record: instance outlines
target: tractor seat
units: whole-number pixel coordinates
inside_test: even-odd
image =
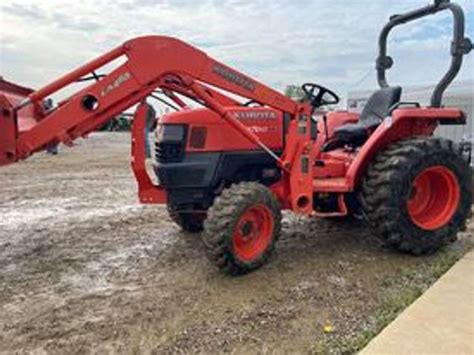
[[[355,148],[364,144],[370,135],[389,114],[391,107],[400,102],[402,89],[399,87],[386,87],[374,92],[368,100],[363,110],[357,123],[343,125],[335,129],[333,137],[322,147],[323,151],[328,151],[349,145]]]

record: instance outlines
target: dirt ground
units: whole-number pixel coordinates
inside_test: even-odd
[[[135,182],[129,167],[129,134],[96,134],[87,140],[80,141],[74,149],[62,148],[58,156],[39,154],[24,162],[0,170],[0,352],[93,353],[205,353],[228,352],[237,353],[310,352],[317,341],[323,337],[323,326],[330,324],[340,337],[357,332],[380,302],[380,291],[385,280],[395,277],[404,270],[413,270],[437,256],[417,258],[398,254],[384,249],[369,235],[364,226],[357,223],[333,223],[297,218],[290,214],[285,215],[283,235],[270,264],[248,276],[233,278],[219,273],[205,258],[199,236],[184,234],[171,222],[163,206],[142,206],[137,203]],[[454,246],[463,251],[472,247],[472,223],[469,229]]]

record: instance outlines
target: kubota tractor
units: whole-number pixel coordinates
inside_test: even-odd
[[[132,130],[132,167],[137,180],[140,202],[167,204],[171,218],[187,232],[200,232],[211,261],[221,269],[233,274],[241,274],[257,268],[267,261],[279,236],[282,209],[309,216],[329,218],[354,214],[362,215],[376,236],[398,250],[418,255],[433,252],[454,238],[465,222],[471,207],[470,169],[452,141],[432,136],[437,126],[465,124],[466,116],[460,109],[442,107],[442,94],[458,73],[465,55],[472,49],[472,42],[464,36],[464,14],[459,6],[447,0],[436,0],[433,4],[405,14],[392,16],[380,35],[379,44],[380,53],[376,65],[380,89],[373,93],[360,115],[343,111],[330,112],[317,119],[313,115],[316,109],[339,102],[339,96],[321,85],[309,83],[302,86],[307,99],[298,102],[211,58],[201,51],[174,38],[159,36],[140,37],[129,41],[40,89],[23,95],[4,92],[0,97],[0,164],[4,165],[24,159],[54,143],[69,143],[92,132],[117,115],[137,104]],[[451,11],[454,18],[454,36],[451,49],[452,65],[434,90],[429,108],[401,100],[402,88],[388,85],[385,74],[394,62],[387,53],[387,36],[395,26],[445,10]],[[146,170],[144,144],[147,109],[146,98],[155,97],[158,89],[181,110],[161,117],[157,131],[155,170],[159,184],[155,185]],[[44,102],[54,93],[75,82],[88,79],[95,81],[52,108]],[[108,74],[99,74],[95,71],[118,58],[124,61]],[[190,109],[183,97],[196,101],[202,108]]]

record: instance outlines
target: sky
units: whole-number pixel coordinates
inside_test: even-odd
[[[351,90],[371,89],[376,87],[374,64],[377,53],[377,36],[390,15],[429,4],[429,0],[296,0],[290,1],[268,0],[92,0],[63,1],[59,0],[2,0],[0,7],[0,75],[9,80],[35,88],[39,87],[133,37],[148,34],[161,34],[175,36],[200,48],[213,57],[281,91],[289,84],[313,82],[327,86],[344,96]],[[436,83],[449,66],[449,52],[452,30],[450,14],[446,12],[394,30],[388,49],[396,63],[388,75],[390,83],[404,86]],[[466,12],[467,35],[474,40],[474,0],[458,0]],[[458,80],[474,79],[474,53],[466,58]]]

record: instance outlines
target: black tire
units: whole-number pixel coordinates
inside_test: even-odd
[[[350,193],[345,195],[345,200],[346,206],[348,210],[348,214],[345,218],[346,220],[355,221],[363,221],[364,219],[364,215],[357,193]]]
[[[210,261],[223,271],[232,275],[238,275],[247,273],[260,267],[266,263],[274,249],[275,243],[279,237],[281,229],[281,212],[279,203],[272,192],[261,184],[250,182],[244,182],[232,186],[224,190],[220,196],[216,198],[208,213],[208,217],[205,222],[205,231],[203,235],[203,240]],[[245,224],[240,231],[236,228],[245,220],[244,216],[255,208],[264,211],[266,220],[272,219],[272,226],[266,228],[265,237],[264,249],[251,259],[242,259],[236,239],[238,235],[244,234]],[[249,234],[253,234],[252,229],[256,227],[251,224]]]
[[[203,231],[204,227],[204,221],[206,217],[205,214],[200,213],[184,212],[179,212],[179,210],[169,204],[167,207],[168,213],[173,222],[180,226],[183,231],[190,233],[198,233]]]
[[[389,146],[385,150],[378,154],[369,167],[365,177],[362,182],[360,200],[365,217],[375,236],[379,238],[387,245],[400,251],[417,255],[433,253],[448,242],[456,240],[457,233],[463,226],[470,212],[472,195],[469,168],[465,161],[459,154],[455,145],[449,140],[431,137],[418,137],[398,142]],[[421,210],[425,219],[422,223],[415,213],[410,211],[409,203],[416,199],[417,189],[415,179],[430,171],[440,169],[449,176],[454,187],[450,189],[447,185],[436,185],[430,180],[430,195],[429,204],[422,204]],[[452,206],[450,212],[445,212],[449,207],[442,207],[446,221],[440,220],[444,224],[426,226],[437,218],[433,211],[444,204],[437,204],[432,202],[441,194],[437,191],[456,191],[455,195],[457,203],[447,203],[443,206]],[[443,190],[437,186],[443,186]],[[450,192],[445,193],[450,196]]]

